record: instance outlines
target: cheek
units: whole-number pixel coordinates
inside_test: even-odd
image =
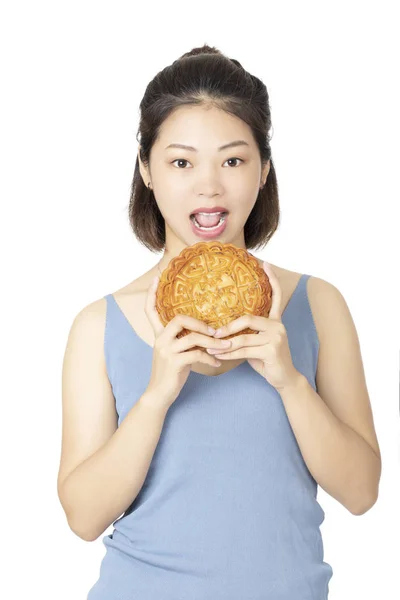
[[[190,208],[188,204],[184,202],[175,200],[178,195],[174,194],[170,196],[164,193],[160,199],[157,195],[157,204],[160,211],[165,221],[172,223],[182,222],[185,219],[189,221],[189,216]]]

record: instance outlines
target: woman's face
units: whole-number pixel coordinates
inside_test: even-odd
[[[150,173],[145,170],[139,158],[140,170],[146,186],[149,180],[160,211],[165,221],[166,235],[166,252],[174,256],[185,247],[206,239],[217,239],[224,243],[232,243],[244,249],[244,225],[256,201],[260,187],[264,185],[269,171],[269,160],[263,171],[258,148],[249,126],[240,119],[214,107],[185,106],[177,108],[162,124],[159,137],[153,146],[150,156]],[[193,229],[190,214],[201,207],[212,208],[218,206],[228,211],[224,231],[204,238]],[[246,143],[219,150],[222,146],[239,140]],[[168,147],[173,144],[190,146],[195,149]]]

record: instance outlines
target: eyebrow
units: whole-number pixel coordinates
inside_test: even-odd
[[[218,151],[221,151],[231,147],[242,146],[242,145],[249,146],[249,145],[246,141],[242,140],[237,140],[223,145],[218,148]],[[187,150],[195,152],[199,151],[195,148],[191,146],[186,145],[177,143],[174,143],[169,145],[164,149],[173,148],[178,148]]]

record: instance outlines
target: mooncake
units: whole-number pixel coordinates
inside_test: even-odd
[[[246,314],[268,317],[272,302],[272,288],[268,277],[255,258],[247,250],[233,245],[235,244],[212,241],[202,241],[184,248],[179,255],[173,258],[161,274],[156,293],[156,309],[164,327],[178,314],[189,315],[217,329]],[[257,332],[249,328],[246,328],[223,338],[228,339],[237,335]],[[190,329],[183,328],[175,337],[180,338],[190,333]],[[196,345],[191,350],[200,348]]]

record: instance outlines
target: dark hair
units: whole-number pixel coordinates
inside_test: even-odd
[[[244,236],[246,248],[250,249],[264,247],[278,227],[280,214],[277,179],[271,155],[269,131],[271,127],[271,120],[267,88],[261,80],[247,72],[238,61],[227,57],[214,47],[204,45],[185,54],[158,73],[148,85],[140,105],[140,119],[138,133],[140,137],[140,157],[146,168],[150,169],[149,160],[151,149],[159,133],[161,125],[174,109],[186,105],[212,105],[238,117],[250,126],[258,146],[263,167],[270,159],[270,168],[265,186],[260,190],[255,204],[244,226]],[[135,235],[140,242],[154,253],[165,248],[165,221],[159,209],[152,190],[146,187],[139,169],[139,161],[137,156],[131,190],[129,209],[129,221]]]

